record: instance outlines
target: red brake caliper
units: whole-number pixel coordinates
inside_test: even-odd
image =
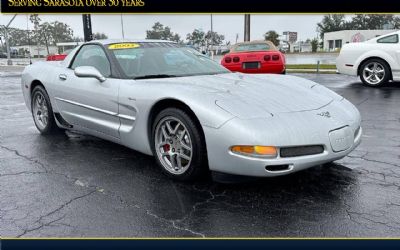
[[[163,146],[164,152],[168,152],[170,149],[170,145],[168,144],[166,144]]]

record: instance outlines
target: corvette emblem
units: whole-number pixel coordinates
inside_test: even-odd
[[[323,117],[330,118],[331,116],[329,112],[327,111],[325,112],[323,112],[316,114]]]

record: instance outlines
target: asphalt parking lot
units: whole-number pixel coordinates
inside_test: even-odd
[[[347,157],[333,164],[321,166],[283,177],[255,180],[251,182],[225,185],[206,180],[191,184],[175,182],[168,179],[161,174],[152,157],[144,155],[115,144],[88,136],[72,134],[47,137],[40,136],[23,101],[18,72],[1,72],[0,77],[0,236],[7,237],[238,237],[400,237],[400,83],[393,83],[379,89],[363,87],[357,78],[340,75],[316,75],[298,74],[322,84],[344,96],[358,107],[363,117],[362,125],[364,132],[361,145]]]

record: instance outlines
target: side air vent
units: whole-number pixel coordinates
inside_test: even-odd
[[[284,147],[280,149],[280,156],[283,157],[293,157],[302,156],[319,154],[324,152],[324,147],[321,145],[312,145],[310,146],[304,146],[288,147]]]

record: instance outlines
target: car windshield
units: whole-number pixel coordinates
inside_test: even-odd
[[[251,51],[266,51],[271,50],[271,48],[268,44],[264,43],[252,43],[254,44],[248,43],[250,44],[241,44],[237,45],[234,51],[240,52]]]
[[[157,78],[172,77],[215,74],[228,73],[231,72],[208,57],[191,48],[172,43],[162,42],[158,43],[154,42],[147,42],[145,43],[124,43],[108,45],[108,49],[114,54],[123,71],[128,77],[136,79]]]

